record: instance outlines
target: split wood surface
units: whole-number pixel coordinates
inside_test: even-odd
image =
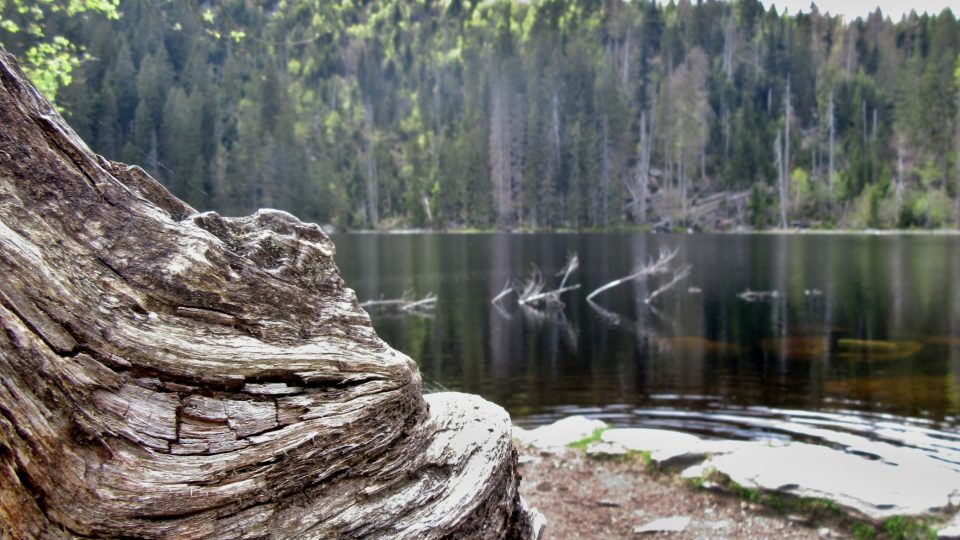
[[[320,228],[280,211],[262,211],[243,219],[195,212],[138,168],[108,161],[90,151],[27,79],[12,56],[0,49],[0,478],[0,538],[134,537],[139,538],[525,538],[534,535],[532,515],[521,503],[508,415],[499,407],[463,393],[425,396],[415,363],[382,343],[333,263],[334,246]]]

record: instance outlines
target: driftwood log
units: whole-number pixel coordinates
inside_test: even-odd
[[[280,211],[262,211],[251,217],[231,219],[192,210],[138,168],[111,162],[91,152],[26,78],[11,55],[0,49],[0,438],[0,538],[134,537],[219,538],[489,538],[533,536],[533,516],[520,499],[508,416],[500,407],[464,394],[424,395],[415,363],[382,343],[334,266],[332,241],[319,228]]]

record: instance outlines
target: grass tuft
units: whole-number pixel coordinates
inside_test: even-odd
[[[602,434],[606,431],[610,429],[609,427],[597,428],[590,436],[568,444],[567,447],[581,450],[585,450],[591,444],[602,441]]]

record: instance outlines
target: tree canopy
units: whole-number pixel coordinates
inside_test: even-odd
[[[753,0],[654,3],[647,1],[310,0],[263,3],[75,0],[76,9],[38,0],[3,3],[2,43],[33,62],[30,51],[54,46],[53,59],[75,51],[68,47],[57,52],[56,36],[85,50],[84,60],[69,59],[73,79],[59,79],[56,99],[80,134],[107,157],[140,164],[193,206],[237,216],[267,205],[345,228],[416,227],[596,228],[630,226],[661,227],[805,224],[863,227],[940,227],[957,225],[960,145],[960,23],[950,10],[893,21],[878,12],[850,22],[818,13],[782,14]],[[33,19],[41,33],[25,31]]]

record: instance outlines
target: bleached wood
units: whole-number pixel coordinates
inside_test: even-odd
[[[688,264],[676,271],[671,280],[660,287],[648,295],[644,300],[645,304],[649,304],[656,298],[662,294],[673,288],[676,284],[690,276],[692,266]]]
[[[671,251],[667,249],[660,249],[658,260],[652,260],[647,264],[636,269],[633,273],[618,279],[609,282],[594,290],[586,297],[589,302],[598,295],[605,291],[625,283],[651,275],[666,272],[669,268],[669,264],[677,254],[679,247]]]
[[[508,415],[500,408],[471,396],[451,394],[423,399],[421,378],[413,361],[382,343],[333,262],[334,245],[321,229],[280,211],[264,210],[242,219],[195,212],[138,168],[108,161],[92,153],[32,85],[8,53],[0,52],[0,538],[122,538],[523,538],[533,536],[531,513],[521,503]]]

